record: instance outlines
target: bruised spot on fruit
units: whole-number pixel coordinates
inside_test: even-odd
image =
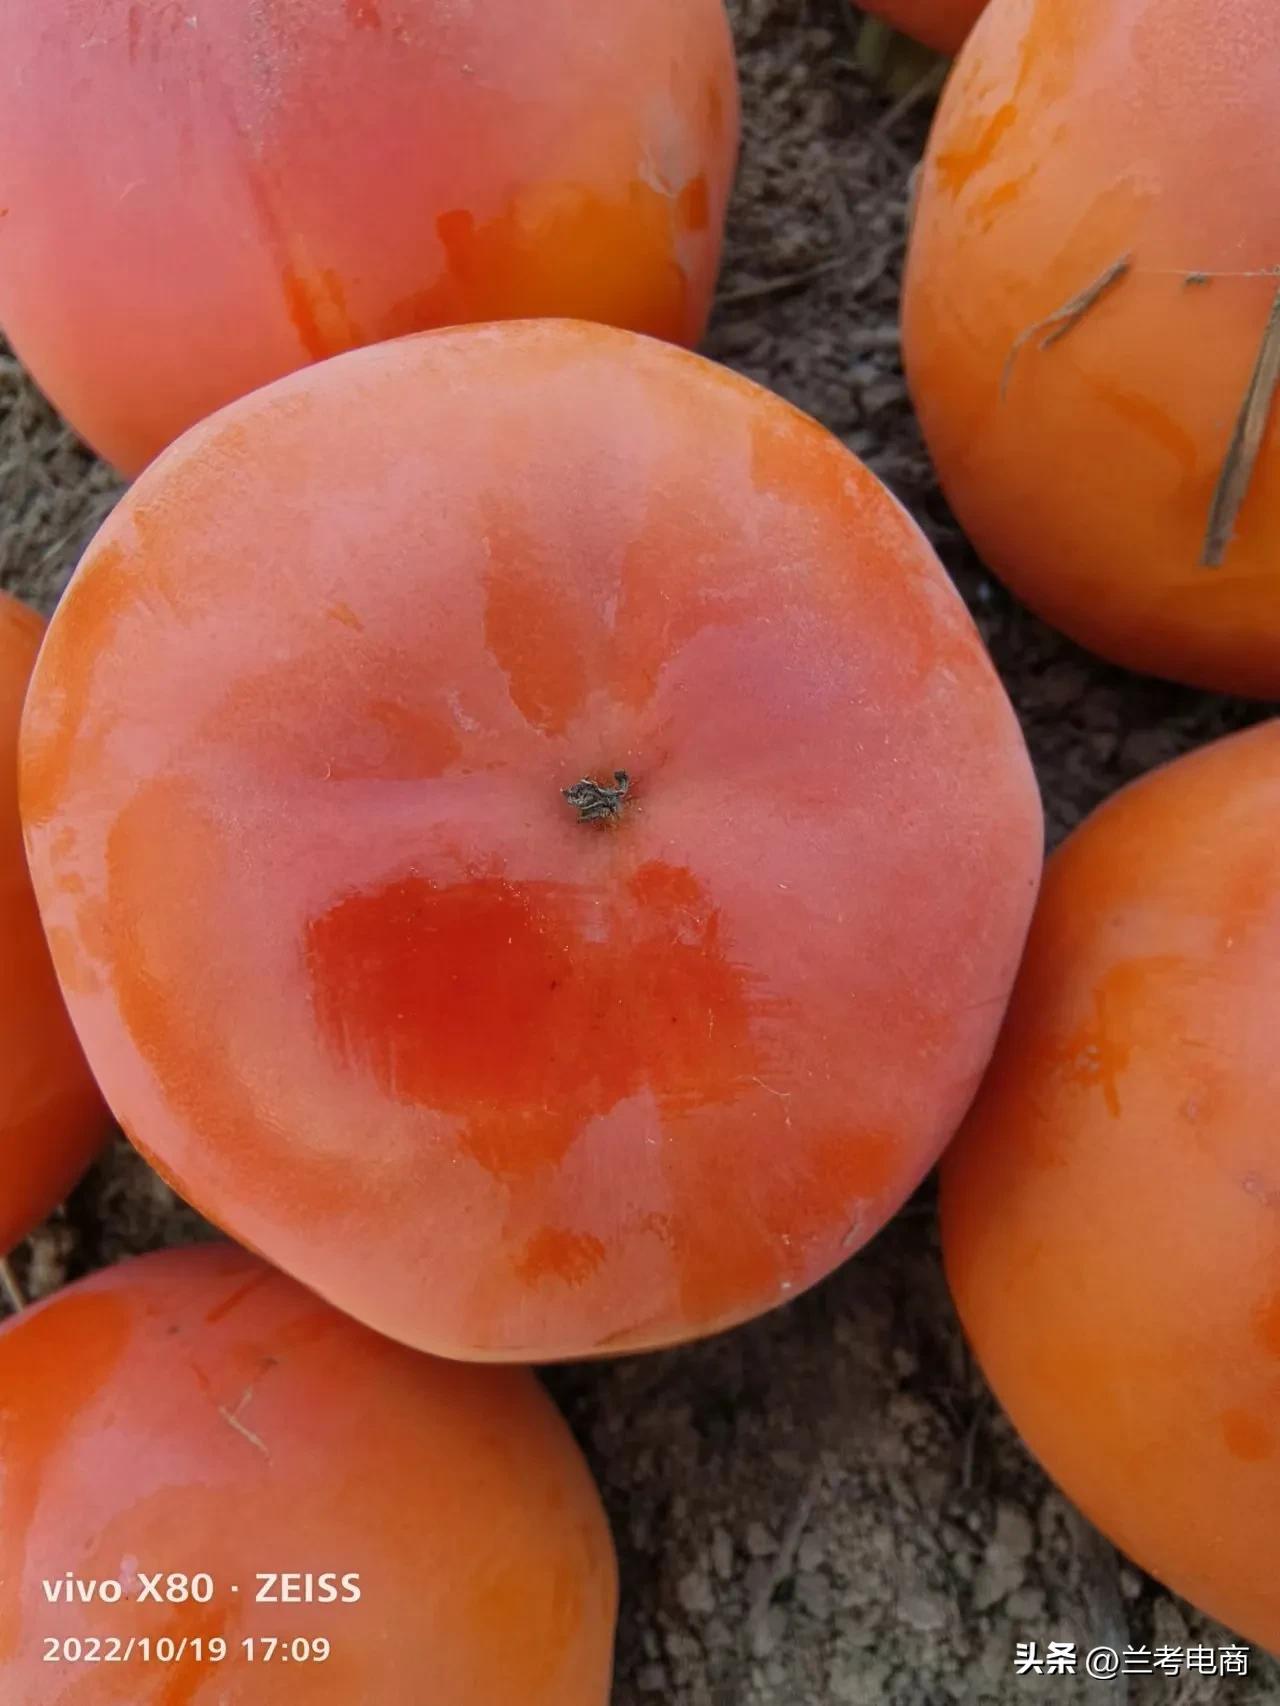
[[[436,231],[451,270],[460,277],[467,271],[468,261],[475,247],[477,222],[473,213],[463,208],[440,213],[436,221]]]
[[[718,588],[714,596],[696,589],[688,583],[686,565],[723,552],[726,538],[733,538],[733,517],[717,502],[709,502],[702,494],[696,507],[681,500],[679,469],[671,468],[663,484],[669,496],[653,508],[624,550],[620,576],[620,594],[607,652],[609,695],[620,704],[638,710],[652,699],[667,674],[682,670],[684,651],[704,629],[750,621],[759,613],[753,608],[751,583],[746,576],[736,585]]]
[[[1002,139],[1017,122],[1018,106],[1008,101],[999,107],[991,116],[973,127],[970,135],[950,148],[937,154],[933,160],[937,176],[953,195],[961,192],[974,176],[992,161]]]
[[[326,614],[333,620],[358,632],[364,632],[364,623],[351,606],[344,601],[338,601],[328,607]]]
[[[749,1300],[753,1311],[781,1302],[787,1280],[792,1277],[788,1244],[764,1218],[761,1211],[775,1181],[771,1171],[767,1181],[750,1166],[726,1166],[724,1152],[718,1145],[701,1143],[696,1128],[675,1134],[662,1148],[663,1173],[670,1193],[672,1230],[671,1249],[680,1310],[685,1320],[716,1323],[741,1312],[745,1300]]]
[[[689,913],[705,903],[704,890],[688,869],[659,861],[650,861],[638,867],[629,880],[628,886],[639,903],[658,907],[673,917],[685,912]]]
[[[293,264],[282,269],[281,283],[289,317],[307,354],[314,359],[321,360],[357,347],[365,340],[349,313],[342,281],[331,268],[309,275]]]
[[[681,229],[686,232],[702,232],[708,229],[710,222],[710,202],[708,181],[704,173],[696,176],[687,183],[678,196],[676,205],[677,217]]]
[[[902,1182],[902,1152],[896,1139],[888,1132],[859,1131],[852,1121],[848,1127],[819,1133],[795,1147],[790,1167],[773,1183],[764,1209],[765,1219],[779,1237],[793,1242],[801,1253],[807,1241],[818,1240],[831,1233],[833,1202],[850,1205],[850,1219],[842,1240],[845,1253],[858,1249],[881,1223],[880,1201],[896,1182]]]
[[[404,667],[395,681],[389,677],[396,664],[382,659],[380,679],[388,689],[387,696],[368,699],[357,718],[330,691],[335,672],[354,673],[364,653],[358,640],[343,640],[279,661],[269,669],[241,678],[200,727],[200,741],[206,752],[217,748],[251,754],[256,769],[288,786],[300,781],[332,783],[352,780],[412,781],[433,779],[448,771],[460,755],[460,736],[446,705],[430,702],[430,684],[409,679],[413,670]],[[299,717],[297,707],[306,705],[309,713]]]
[[[550,734],[561,734],[584,705],[588,689],[587,668],[593,638],[579,604],[567,595],[564,586],[556,579],[555,565],[539,561],[546,551],[508,515],[494,515],[485,526],[485,547],[489,557],[484,618],[486,643],[493,659],[505,676],[512,703],[531,726]]]
[[[713,136],[719,137],[724,134],[727,115],[724,96],[719,80],[708,80],[705,89],[705,109],[707,124]]]
[[[1015,101],[1026,97],[1031,111],[1042,111],[1070,89],[1079,73],[1079,59],[1088,52],[1096,30],[1097,10],[1083,5],[1032,5],[1016,46],[1018,65],[1013,94]],[[1160,8],[1162,34],[1168,30],[1168,14]]]
[[[1031,170],[1004,180],[981,199],[973,209],[974,217],[980,221],[983,232],[990,230],[1000,212],[1016,203],[1035,178],[1035,171]]]
[[[404,780],[433,778],[446,772],[461,756],[461,743],[457,731],[445,717],[432,715],[426,708],[407,706],[397,700],[373,700],[368,707],[368,716],[371,724],[384,731],[389,741],[388,751],[376,766],[376,773],[383,778],[395,777]],[[353,763],[348,774],[361,778],[369,772],[366,766]],[[332,774],[337,779],[342,773],[335,764]]]
[[[535,1283],[551,1279],[573,1286],[582,1284],[595,1273],[605,1258],[606,1250],[601,1240],[589,1234],[571,1232],[565,1229],[545,1228],[527,1241],[515,1263],[516,1270],[522,1279]]]
[[[1253,1332],[1255,1340],[1263,1350],[1280,1360],[1280,1290],[1263,1300],[1253,1316]]]
[[[1120,386],[1103,374],[1091,373],[1085,378],[1089,388],[1102,404],[1169,454],[1184,478],[1194,479],[1200,470],[1196,440],[1170,413],[1148,397]]]
[[[376,329],[380,338],[394,338],[431,327],[512,318],[565,317],[606,323],[677,341],[691,336],[688,280],[675,254],[670,198],[637,178],[620,200],[609,200],[580,184],[534,185],[515,198],[504,212],[482,222],[468,209],[446,210],[434,222],[444,264],[436,282],[393,304]]]
[[[16,1321],[5,1329],[10,1349],[21,1343],[24,1370],[31,1390],[40,1393],[39,1405],[21,1403],[16,1393],[0,1391],[0,1431],[8,1458],[32,1470],[53,1464],[75,1428],[82,1424],[125,1352],[130,1334],[130,1313],[125,1300],[107,1295],[68,1295],[59,1301],[57,1316],[44,1313]],[[41,1474],[28,1473],[5,1485],[4,1538],[9,1557],[21,1556],[26,1537],[41,1501]],[[0,1596],[0,1653],[14,1654],[21,1641],[21,1596],[12,1590]]]
[[[647,1087],[666,1116],[737,1097],[752,1086],[751,1004],[746,974],[725,956],[718,914],[698,889],[692,913],[686,899],[656,898],[641,907],[544,883],[485,876],[441,884],[408,874],[374,890],[347,894],[307,926],[305,953],[318,1026],[336,1057],[371,1075],[388,1097],[454,1115],[465,1122],[459,1140],[464,1151],[498,1178],[524,1177],[561,1160],[590,1121]]]
[[[1227,1450],[1235,1457],[1246,1462],[1260,1462],[1272,1455],[1274,1445],[1272,1432],[1260,1418],[1245,1409],[1235,1408],[1223,1412],[1220,1419],[1222,1437]]]
[[[163,1690],[157,1697],[157,1706],[194,1706],[207,1681],[207,1661],[203,1656],[210,1642],[225,1635],[229,1625],[229,1611],[215,1604],[203,1605],[189,1602],[171,1614],[174,1627],[171,1638],[177,1650],[176,1663],[165,1667]],[[185,1526],[182,1517],[175,1513],[175,1527]]]
[[[382,29],[383,22],[378,0],[346,0],[347,17],[355,29],[376,30]]]
[[[1185,963],[1176,955],[1149,955],[1119,962],[1110,969],[1093,990],[1093,1014],[1058,1045],[1046,1050],[1046,1058],[1069,1084],[1100,1091],[1108,1112],[1116,1119],[1122,1115],[1121,1084],[1134,1051],[1141,1016],[1149,1013],[1148,987],[1177,977]]]
[[[261,1271],[253,1273],[249,1278],[233,1288],[226,1297],[205,1314],[204,1320],[207,1325],[214,1325],[221,1321],[233,1311],[248,1297],[262,1286],[274,1280],[276,1276],[272,1269],[266,1268]]]

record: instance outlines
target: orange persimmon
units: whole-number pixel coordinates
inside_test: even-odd
[[[63,1199],[105,1139],[110,1121],[80,1050],[55,977],[30,882],[18,812],[17,745],[21,708],[45,625],[40,615],[0,592],[0,1256],[23,1238]]]
[[[185,436],[129,493],[85,556],[53,622],[25,717],[24,814],[38,890],[88,1055],[128,1132],[179,1190],[239,1237],[375,1328],[448,1355],[536,1360],[669,1343],[741,1321],[809,1286],[869,1238],[921,1178],[957,1125],[989,1056],[1030,915],[1042,855],[1039,802],[1019,728],[970,618],[918,528],[870,472],[817,424],[755,385],[674,347],[603,327],[546,320],[440,332],[352,353],[257,392]]]
[[[942,54],[953,55],[958,52],[985,6],[988,0],[857,0],[861,10],[880,18],[905,34]]]
[[[132,474],[188,426],[237,396],[307,363],[356,346],[443,324],[548,314],[600,319],[692,345],[708,314],[738,141],[738,96],[731,38],[722,0],[486,0],[219,0],[197,6],[128,0],[42,0],[0,7],[0,324],[42,388],[99,452]]]
[[[1112,661],[1191,684],[1271,697],[1280,694],[1280,434],[1260,357],[1280,340],[1280,5],[1258,0],[993,0],[962,54],[942,100],[922,173],[903,298],[904,355],[914,400],[947,497],[989,567],[1040,615]],[[1255,372],[1260,385],[1242,442],[1236,442]]]
[[[559,1414],[526,1370],[470,1368],[422,1356],[372,1333],[241,1249],[214,1245],[136,1258],[76,1284],[0,1327],[0,1695],[11,1706],[219,1706],[223,1703],[408,1706],[606,1706],[616,1610],[616,1569],[606,1519],[587,1468]]]
[[[1273,1565],[1280,1518],[1280,1066],[1275,1037],[1280,998],[1280,722],[1210,745],[1129,787],[1092,816],[1051,860],[1004,1031],[982,1093],[943,1166],[942,1217],[946,1267],[962,1321],[996,1394],[1044,1467],[1117,1544],[1170,1587],[1254,1641],[1280,1651],[1280,1579]]]

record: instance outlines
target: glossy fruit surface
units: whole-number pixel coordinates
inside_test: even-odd
[[[180,1189],[235,1234],[368,1323],[429,1350],[532,1360],[675,1341],[747,1318],[811,1284],[866,1240],[919,1180],[959,1121],[989,1054],[1030,915],[1042,848],[1038,799],[1016,722],[970,620],[919,531],[873,476],[815,423],[752,384],[672,347],[599,327],[543,321],[435,334],[347,356],[244,401],[184,439],[124,500],[89,551],[54,621],[25,723],[24,809],[37,884],[86,1045],[125,1128]]]
[[[739,132],[733,47],[722,0],[539,0],[535,12],[522,0],[206,0],[200,5],[134,0],[46,0],[0,7],[0,322],[39,384],[95,448],[129,474],[214,408],[302,365],[356,346],[447,323],[570,314],[693,344],[709,310]]]
[[[424,1357],[369,1332],[240,1249],[215,1245],[134,1259],[76,1284],[0,1328],[0,1692],[7,1706],[348,1706],[496,1706],[606,1706],[617,1590],[613,1552],[597,1491],[565,1425],[526,1371],[469,1368]],[[81,1598],[84,1584],[106,1583],[108,1597]]]
[[[1280,437],[1274,408],[1261,409],[1256,459],[1232,521],[1210,516],[1278,293],[1280,245],[1280,7],[1267,0],[1071,0],[994,0],[969,40],[943,97],[921,177],[904,297],[904,351],[913,396],[948,499],[988,565],[1040,615],[1110,660],[1198,685],[1268,696],[1280,695]]]
[[[985,6],[987,0],[858,0],[862,10],[884,20],[900,31],[940,53],[950,55],[957,53]]]
[[[0,592],[0,1256],[22,1240],[61,1201],[106,1138],[109,1121],[74,1034],[52,966],[29,878],[18,812],[17,747],[20,717],[27,685],[45,627],[37,613]]]
[[[1250,1639],[1280,1650],[1280,1583],[1270,1565],[1280,1513],[1280,1071],[1275,1032],[1280,996],[1280,873],[1274,829],[1280,812],[1280,724],[1270,723],[1184,758],[1125,790],[1078,830],[1051,860],[1008,1019],[983,1091],[943,1166],[943,1232],[947,1270],[961,1317],[993,1388],[1032,1450],[1089,1517],[1148,1571]]]

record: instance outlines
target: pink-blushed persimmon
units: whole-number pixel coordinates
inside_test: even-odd
[[[1187,755],[1126,789],[1081,826],[1051,859],[1005,1027],[983,1090],[942,1168],[943,1239],[947,1270],[960,1315],[994,1390],[1042,1464],[1099,1527],[1147,1570],[1249,1639],[1280,1653],[1280,1580],[1273,1566],[1280,1508],[1280,1069],[1275,1030],[1280,1001],[1280,874],[1275,831],[1280,812],[1280,723],[1272,722]]]
[[[674,347],[598,326],[531,321],[428,335],[347,355],[259,392],[184,437],[128,495],[85,556],[52,626],[25,717],[23,805],[37,887],[86,1049],[126,1130],[181,1191],[243,1240],[381,1331],[448,1355],[541,1359],[665,1344],[741,1321],[811,1285],[871,1236],[928,1169],[960,1119],[989,1056],[1030,915],[1042,854],[1039,802],[1018,725],[970,618],[915,524],[868,470],[818,425],[759,387]]]
[[[444,323],[572,314],[694,344],[709,312],[738,140],[738,97],[732,43],[722,0],[490,0],[202,0],[43,0],[0,7],[0,323],[41,387],[97,450],[131,474],[187,427],[233,398],[315,359]]]
[[[372,1333],[239,1248],[214,1245],[135,1258],[66,1289],[0,1328],[0,1689],[8,1706],[344,1706],[376,1701],[379,1706],[603,1706],[608,1701],[617,1577],[607,1523],[587,1467],[558,1413],[526,1370],[467,1367],[423,1356]]]
[[[0,1257],[26,1236],[61,1201],[105,1140],[110,1121],[75,1037],[53,969],[29,877],[18,810],[17,747],[21,708],[44,629],[43,618],[16,600],[0,592]]]

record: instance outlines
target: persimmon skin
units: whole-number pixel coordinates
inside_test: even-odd
[[[567,1428],[532,1376],[521,1369],[474,1369],[421,1356],[371,1333],[235,1246],[211,1245],[133,1259],[70,1287],[0,1328],[0,1549],[6,1592],[0,1607],[0,1685],[9,1706],[274,1706],[304,1698],[318,1706],[377,1700],[380,1706],[490,1706],[505,1699],[537,1706],[606,1706],[618,1588],[613,1550],[599,1496]],[[47,1637],[226,1640],[227,1656],[96,1664],[89,1687],[83,1664],[43,1658]],[[258,1603],[261,1572],[357,1575],[358,1600]],[[139,1601],[138,1573],[213,1577],[208,1603]],[[72,1570],[80,1580],[120,1580],[127,1596],[116,1603],[48,1602],[42,1584]],[[241,1641],[325,1637],[332,1649],[325,1662],[250,1661]]]
[[[863,1244],[919,1181],[957,1125],[989,1056],[1039,880],[1042,820],[1023,741],[972,623],[918,529],[869,472],[815,423],[751,383],[672,347],[598,326],[532,321],[427,335],[338,358],[243,401],[186,437],[127,496],[89,550],[54,620],[25,717],[23,805],[37,887],[85,1045],[124,1128],[186,1196],[241,1239],[377,1329],[442,1354],[537,1361],[670,1343],[729,1325],[788,1299]],[[622,770],[632,785],[618,821],[581,823],[562,790]]]
[[[951,56],[957,54],[988,0],[858,0],[862,10],[884,20],[900,31],[941,54]]]
[[[1280,990],[1280,878],[1274,832],[1280,805],[1280,722],[1211,745],[1132,785],[1098,811],[1051,859],[1005,1028],[984,1086],[942,1169],[942,1227],[947,1272],[962,1321],[993,1388],[1034,1454],[1095,1523],[1147,1570],[1252,1641],[1280,1651],[1280,1584],[1271,1565],[1280,1510],[1280,1157],[1275,1016]]]
[[[739,135],[737,75],[723,0],[539,0],[535,21],[524,0],[219,0],[196,8],[128,0],[41,0],[39,7],[0,7],[0,324],[43,390],[97,451],[129,475],[215,408],[304,364],[371,342],[449,323],[553,315],[598,319],[691,345],[699,340],[710,307]]]
[[[45,625],[38,613],[0,592],[0,1256],[24,1239],[64,1197],[105,1141],[110,1120],[78,1044],[53,969],[28,872],[18,811],[17,746],[21,709]]]
[[[922,172],[904,292],[904,355],[914,400],[947,497],[986,563],[1037,613],[1106,659],[1195,685],[1269,697],[1280,693],[1280,432],[1271,424],[1222,566],[1203,566],[1212,501],[1276,294],[1280,231],[1280,117],[1273,70],[1280,59],[1280,10],[1269,0],[1230,0],[1213,10],[1211,45],[1200,0],[993,0],[966,46],[944,94]],[[1128,256],[1132,270],[1047,349],[1033,330]]]

